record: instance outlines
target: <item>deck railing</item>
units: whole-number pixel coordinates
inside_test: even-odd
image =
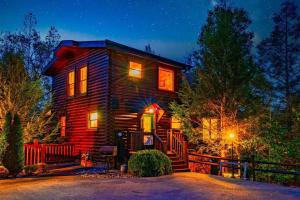
[[[36,144],[24,144],[25,166],[30,165],[34,165],[40,163],[48,163],[65,162],[72,161],[74,160],[76,155],[75,150],[75,146],[71,144],[40,144],[34,143]]]
[[[167,146],[166,142],[163,141],[155,131],[153,131],[153,138],[154,148],[163,152],[163,153],[167,153]]]
[[[172,129],[171,128],[168,132],[168,137],[167,141],[169,142],[169,146],[168,144],[169,151],[176,153],[179,158],[187,163],[188,163],[188,146],[187,141],[186,141],[182,132],[183,131]]]

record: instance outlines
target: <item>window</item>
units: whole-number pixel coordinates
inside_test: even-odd
[[[159,72],[158,81],[159,89],[164,90],[170,91],[174,91],[174,71],[172,70],[159,67]]]
[[[142,119],[142,125],[143,131],[147,133],[151,133],[152,129],[154,128],[153,115],[154,114],[143,114]]]
[[[67,87],[68,95],[69,97],[73,97],[75,92],[75,73],[76,72],[72,71],[68,73],[68,89]]]
[[[66,116],[61,116],[60,119],[60,125],[61,131],[60,129],[61,137],[63,137],[65,136],[66,126]]]
[[[81,68],[80,69],[79,73],[80,71],[79,84],[79,88],[80,94],[85,94],[87,91],[87,66],[85,66]]]
[[[173,116],[172,115],[171,122],[171,128],[174,129],[180,129],[181,127],[181,121],[177,118]]]
[[[88,127],[91,128],[97,128],[98,126],[98,114],[95,110],[94,112],[90,112],[89,114],[89,118]]]
[[[218,134],[218,125],[219,123],[218,119],[210,118],[203,118],[202,121],[202,128],[203,140],[206,141],[210,140],[211,139],[216,139]]]
[[[141,78],[142,76],[142,65],[138,63],[134,62],[130,62],[129,71],[129,75],[130,77]]]

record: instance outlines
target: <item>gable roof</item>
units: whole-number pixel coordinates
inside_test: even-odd
[[[81,49],[82,48],[105,48],[138,56],[154,60],[158,62],[168,64],[181,69],[186,69],[191,67],[187,65],[170,59],[149,53],[141,50],[124,45],[113,41],[108,40],[90,41],[80,41],[68,40],[64,40],[59,43],[59,44],[55,49],[53,58],[43,70],[43,74],[46,75],[51,75],[51,68],[61,59],[59,54],[58,54],[60,49],[67,47],[71,48],[73,47]]]

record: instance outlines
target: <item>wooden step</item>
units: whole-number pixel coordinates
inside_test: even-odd
[[[189,172],[190,170],[186,164],[185,161],[179,158],[178,157],[174,152],[167,152],[167,156],[169,157],[172,162],[173,173],[174,172]]]

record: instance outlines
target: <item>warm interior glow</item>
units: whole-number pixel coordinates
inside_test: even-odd
[[[68,73],[68,96],[74,96],[75,90],[75,73],[76,72],[72,71]]]
[[[174,91],[174,71],[169,69],[159,67],[159,74],[158,79],[159,89],[164,90],[170,91]]]
[[[98,113],[96,112],[90,112],[89,117],[89,128],[97,128],[98,126]]]
[[[65,116],[61,116],[60,119],[61,134],[62,138],[63,137],[65,136],[66,124],[66,117]]]
[[[145,132],[150,133],[152,131],[153,127],[153,115],[149,114],[144,114],[142,118],[142,127],[144,131]]]
[[[203,140],[206,141],[208,140],[217,138],[218,132],[218,119],[210,118],[203,118],[202,121],[202,128]]]
[[[141,78],[142,76],[142,65],[139,63],[134,62],[130,62],[129,71],[129,75],[130,77]]]
[[[181,121],[177,118],[173,116],[171,118],[171,128],[174,129],[181,129],[182,123],[181,125]]]
[[[83,67],[80,69],[80,81],[79,79],[80,83],[80,94],[83,94],[87,92],[87,66]]]

